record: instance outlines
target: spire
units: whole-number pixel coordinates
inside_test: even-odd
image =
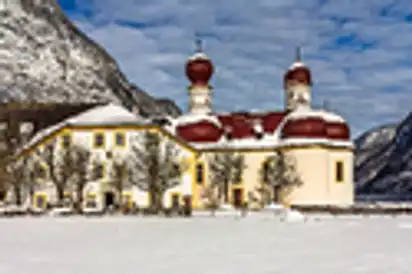
[[[198,37],[200,36],[196,35],[195,44],[196,52],[198,53],[202,52],[202,40]]]
[[[296,49],[296,62],[301,62],[301,48],[299,45]]]

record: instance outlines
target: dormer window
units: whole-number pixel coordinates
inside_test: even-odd
[[[232,129],[229,127],[225,127],[224,130],[224,134],[227,140],[231,140],[233,138]]]
[[[263,133],[255,133],[255,134],[256,139],[260,139],[259,140],[263,138]]]
[[[253,123],[253,130],[254,134],[257,139],[262,139],[264,134],[264,131],[262,126],[259,120],[254,120]]]

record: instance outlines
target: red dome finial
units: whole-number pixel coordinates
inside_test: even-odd
[[[310,70],[301,60],[301,47],[297,47],[296,52],[296,60],[285,74],[284,77],[284,86],[286,87],[288,83],[298,83],[307,85],[311,86],[312,84],[312,79]]]
[[[197,37],[195,41],[196,47],[196,54],[189,58],[188,62],[186,64],[186,75],[191,82],[193,86],[208,86],[208,83],[211,78],[213,74],[214,68],[212,62],[202,50],[202,43],[201,39]]]

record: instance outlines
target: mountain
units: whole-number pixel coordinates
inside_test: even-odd
[[[371,130],[365,133],[355,140],[356,150],[355,171],[356,191],[359,196],[376,196],[380,199],[397,200],[412,199],[412,112],[403,121],[398,124],[385,125]]]
[[[83,104],[116,102],[136,111],[143,116],[151,116],[164,115],[177,116],[182,112],[172,101],[163,99],[156,99],[129,82],[120,70],[114,59],[100,46],[75,27],[65,15],[55,0],[1,0],[0,5],[0,103],[31,103],[52,104],[56,103],[67,104]]]

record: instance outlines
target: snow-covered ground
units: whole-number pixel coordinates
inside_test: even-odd
[[[194,274],[240,274],[311,273],[315,274],[366,273],[377,274],[398,273],[410,273],[410,261],[412,238],[412,217],[382,218],[323,218],[317,221],[298,222],[290,223],[276,221],[272,215],[256,215],[241,219],[233,216],[181,218],[170,219],[164,218],[115,217],[91,218],[81,217],[59,218],[30,218],[0,219],[0,274],[70,273],[77,274],[134,274],[138,273],[149,274],[167,273]]]

